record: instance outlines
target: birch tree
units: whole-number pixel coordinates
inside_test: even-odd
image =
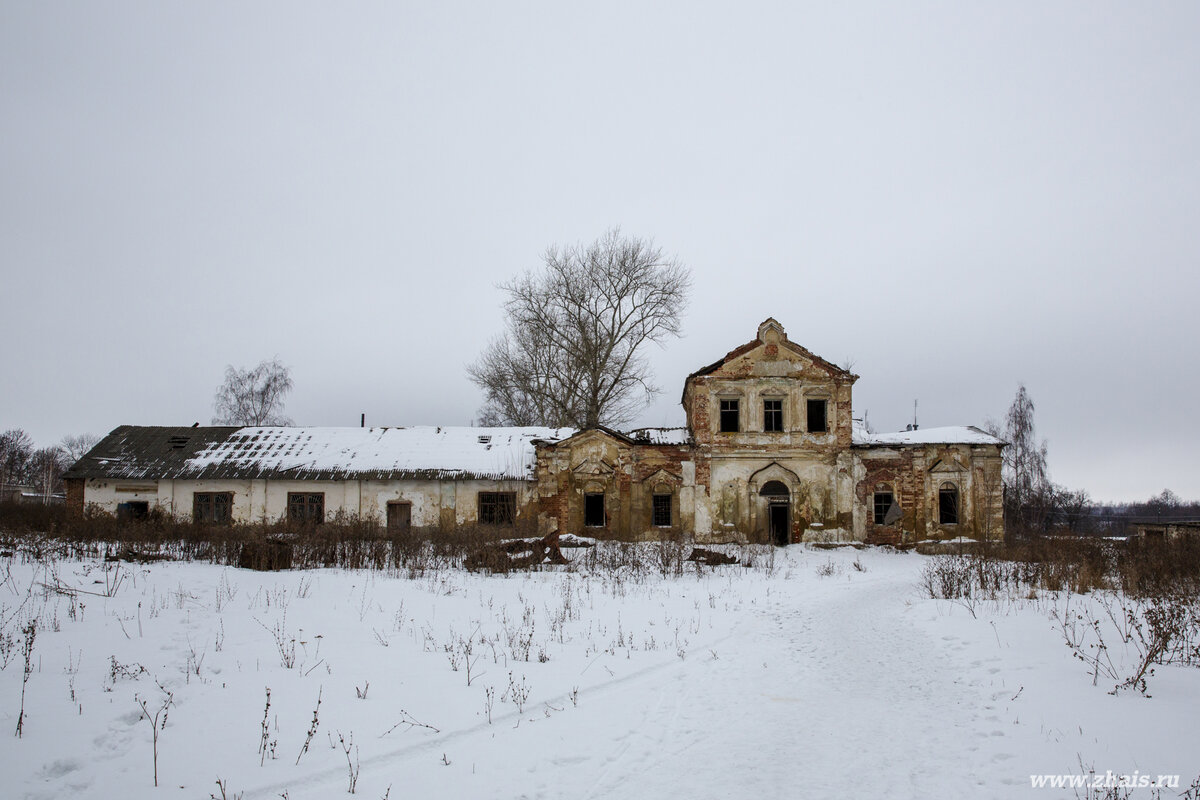
[[[245,426],[279,426],[292,424],[291,420],[283,415],[284,398],[293,388],[290,370],[276,359],[262,362],[252,369],[236,369],[231,365],[227,367],[224,381],[215,394],[213,424]]]

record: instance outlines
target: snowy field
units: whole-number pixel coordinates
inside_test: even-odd
[[[1052,594],[975,605],[930,599],[919,589],[925,555],[794,548],[756,552],[756,567],[689,568],[681,577],[626,570],[540,572],[490,576],[443,570],[416,579],[369,571],[326,570],[261,573],[196,563],[109,566],[77,561],[31,564],[7,557],[0,595],[4,668],[0,675],[0,764],[5,798],[329,798],[354,793],[374,798],[1075,797],[1104,795],[1085,790],[1031,788],[1030,774],[1179,774],[1181,784],[1160,796],[1178,797],[1200,773],[1200,669],[1159,666],[1144,695],[1131,689],[1112,694],[1113,683],[1074,657],[1055,618],[1069,598]],[[25,683],[26,631],[38,620]],[[1110,653],[1119,670],[1137,657],[1116,647]],[[24,688],[22,737],[15,736]],[[1073,596],[1075,609],[1098,600]],[[45,587],[76,587],[75,596]]]

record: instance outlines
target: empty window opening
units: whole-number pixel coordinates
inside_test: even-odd
[[[516,512],[516,494],[511,492],[479,492],[478,497],[478,520],[480,524],[501,525],[509,526],[515,524]]]
[[[394,532],[404,532],[409,530],[411,526],[411,503],[407,502],[396,502],[387,502],[386,519],[388,530]]]
[[[232,523],[232,511],[233,493],[219,492],[195,492],[193,498],[193,518],[196,523],[200,523],[224,525]]]
[[[670,527],[672,523],[671,495],[667,494],[655,494],[652,498],[652,524],[656,527]]]
[[[586,527],[605,527],[605,505],[603,493],[585,493],[584,523]]]
[[[939,489],[939,520],[942,525],[950,525],[957,524],[959,516],[958,489],[952,484],[946,483]]]
[[[893,493],[889,491],[878,491],[874,493],[874,524],[879,525],[892,524],[894,520],[889,518],[893,516],[892,512],[895,505]]]
[[[720,401],[720,432],[735,432],[739,431],[739,401],[736,399]]]
[[[783,432],[783,417],[782,400],[774,399],[763,400],[764,432]]]
[[[324,521],[324,494],[311,492],[293,492],[288,494],[288,519],[293,522],[318,524]]]
[[[807,401],[807,432],[818,433],[828,432],[827,419],[827,401],[822,399],[811,399]]]
[[[126,521],[133,521],[146,519],[149,514],[149,505],[148,501],[129,501],[117,505],[117,516],[119,520]]]

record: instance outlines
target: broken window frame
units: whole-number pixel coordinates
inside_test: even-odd
[[[783,418],[783,403],[782,399],[775,398],[763,399],[763,431],[778,433],[784,431]]]
[[[483,492],[477,493],[477,521],[481,524],[510,527],[516,524],[516,492]]]
[[[301,524],[320,524],[324,522],[325,504],[325,497],[324,492],[289,492],[287,496],[287,517],[289,521]]]
[[[719,432],[724,433],[735,433],[740,431],[740,401],[736,398],[719,399]]]
[[[895,498],[894,493],[890,490],[879,490],[873,493],[873,519],[875,525],[882,525],[886,524],[886,518],[888,513],[895,502]]]
[[[806,428],[808,433],[827,433],[829,429],[828,408],[828,400],[820,398],[811,398],[806,400]]]
[[[232,524],[233,492],[193,492],[193,522],[200,524],[227,525]]]
[[[957,486],[950,482],[944,482],[939,489],[938,498],[939,510],[938,517],[940,525],[958,525],[960,516],[959,493]]]
[[[667,528],[672,527],[673,523],[672,494],[657,493],[652,495],[651,521],[653,527]]]

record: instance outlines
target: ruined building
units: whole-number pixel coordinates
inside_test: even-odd
[[[852,387],[858,377],[791,342],[780,324],[770,318],[761,324],[754,339],[687,377],[682,395],[687,427],[622,432],[601,427],[582,431],[542,428],[345,428],[119,427],[67,472],[68,504],[137,516],[153,509],[210,523],[283,519],[321,521],[339,513],[370,517],[392,528],[477,523],[618,538],[651,538],[686,533],[701,541],[854,541],[898,543],[935,538],[1002,538],[1001,441],[974,427],[949,427],[872,435],[852,418]]]

